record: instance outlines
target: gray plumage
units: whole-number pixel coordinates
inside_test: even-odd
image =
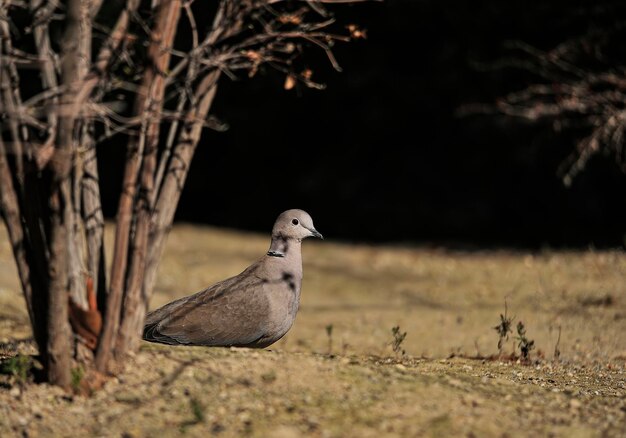
[[[270,248],[265,256],[236,276],[217,283],[196,294],[176,300],[147,314],[142,338],[148,341],[174,345],[235,346],[263,348],[279,340],[292,327],[299,305],[302,275],[301,241],[308,237],[323,237],[314,229],[312,218],[304,211],[295,209],[283,212],[277,219],[273,228]]]

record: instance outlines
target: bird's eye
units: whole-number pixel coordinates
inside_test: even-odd
[[[293,219],[292,222],[293,225],[298,225],[299,223],[298,219]]]

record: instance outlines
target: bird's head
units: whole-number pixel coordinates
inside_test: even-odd
[[[296,209],[291,209],[280,214],[275,223],[272,232],[272,237],[277,237],[281,236],[288,239],[295,239],[300,241],[308,237],[315,237],[323,239],[322,234],[317,231],[313,225],[313,221],[309,214],[302,210]]]

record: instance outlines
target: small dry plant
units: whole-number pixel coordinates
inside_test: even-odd
[[[407,332],[401,332],[399,326],[395,326],[391,329],[393,338],[391,343],[392,349],[396,355],[405,355],[405,351],[402,347],[402,344],[407,336]]]
[[[518,348],[520,349],[522,360],[528,361],[529,359],[530,351],[534,349],[534,340],[529,340],[526,336],[526,329],[522,321],[519,321],[517,325],[517,334],[516,338],[518,341]]]
[[[325,328],[326,333],[328,341],[328,355],[332,355],[332,351],[333,341],[332,337],[333,331],[333,324],[327,324]]]
[[[509,333],[512,333],[512,328],[511,328],[514,317],[508,317],[508,308],[506,298],[504,305],[505,307],[504,314],[500,314],[500,322],[497,326],[493,327],[497,332],[499,336],[498,343],[498,347],[499,355],[502,356],[502,350],[505,341],[508,341],[509,337]]]
[[[514,337],[517,341],[517,347],[520,351],[520,356],[517,356],[515,350],[508,358],[512,360],[516,360],[520,359],[525,362],[530,361],[530,353],[535,347],[534,340],[528,339],[526,332],[526,327],[522,321],[518,321],[516,328],[517,335]],[[512,329],[515,318],[508,315],[508,306],[505,298],[505,309],[503,314],[500,314],[500,323],[493,328],[498,334],[498,358],[503,358],[503,352],[502,352],[505,342],[509,340],[509,334],[513,333]]]

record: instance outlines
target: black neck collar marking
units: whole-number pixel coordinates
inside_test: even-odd
[[[277,251],[275,251],[271,250],[267,252],[267,255],[273,257],[278,257],[280,258],[285,257],[285,254],[281,252]]]

